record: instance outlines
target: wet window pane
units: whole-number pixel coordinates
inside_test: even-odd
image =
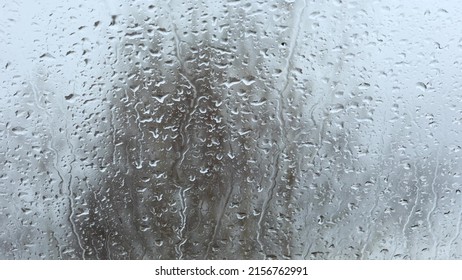
[[[277,1],[64,1],[59,4],[43,1],[5,1],[1,6],[0,109],[0,259],[459,259],[462,251],[461,141],[462,107],[461,82],[462,44],[461,5],[455,1],[319,1],[315,0]]]

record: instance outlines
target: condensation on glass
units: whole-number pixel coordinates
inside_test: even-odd
[[[0,104],[0,259],[461,259],[461,225],[462,85],[460,79],[462,56],[462,5],[454,1],[308,1],[168,1],[63,1],[58,4],[48,1],[10,1],[1,5]]]

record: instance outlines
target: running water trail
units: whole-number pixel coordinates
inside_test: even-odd
[[[261,238],[263,230],[262,223],[269,209],[270,203],[273,198],[275,190],[277,186],[277,181],[280,171],[279,166],[284,160],[285,152],[288,140],[287,137],[286,126],[284,122],[284,113],[286,97],[287,93],[290,88],[290,71],[293,66],[292,62],[300,32],[302,21],[302,16],[307,6],[306,0],[304,0],[303,7],[297,15],[294,24],[297,27],[292,29],[289,53],[284,69],[285,73],[285,83],[283,88],[279,95],[279,99],[277,103],[277,119],[279,123],[279,127],[281,134],[280,145],[276,143],[277,147],[277,151],[273,164],[273,173],[270,180],[272,184],[263,203],[261,213],[257,225],[257,242],[260,247],[260,253],[265,257],[264,247]]]

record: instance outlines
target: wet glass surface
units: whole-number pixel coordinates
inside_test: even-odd
[[[43,0],[1,3],[0,104],[0,259],[460,259],[462,250],[461,141],[462,108],[461,99],[462,25],[460,21],[462,6],[455,1],[301,1],[94,1],[63,1],[58,4]]]

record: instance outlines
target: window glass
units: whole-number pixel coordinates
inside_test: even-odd
[[[320,1],[316,0],[276,1],[60,1],[4,1],[1,8],[0,97],[0,259],[452,259],[461,257],[462,180],[461,175],[462,117],[460,72],[462,59],[462,6],[456,1]]]

